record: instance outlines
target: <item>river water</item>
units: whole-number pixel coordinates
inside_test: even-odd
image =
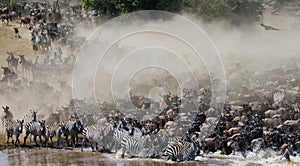
[[[15,166],[24,165],[63,165],[61,166],[70,165],[97,165],[102,166],[106,165],[117,166],[135,166],[150,165],[154,166],[175,165],[187,165],[191,166],[202,165],[208,165],[204,162],[195,162],[175,163],[162,160],[142,159],[121,159],[117,158],[114,154],[105,154],[89,152],[83,152],[71,150],[65,150],[43,149],[37,149],[33,150],[32,149],[28,150],[12,150],[4,152],[0,154],[0,166],[10,166],[17,165]]]
[[[0,166],[18,166],[22,165],[26,166],[31,165],[53,165],[57,166],[74,165],[92,165],[107,166],[105,165],[114,166],[159,166],[168,166],[172,165],[177,166],[207,166],[230,165],[243,165],[247,166],[270,165],[300,165],[299,160],[300,156],[292,157],[292,162],[288,162],[284,159],[276,155],[274,157],[271,151],[262,152],[261,154],[257,154],[249,153],[246,159],[239,154],[226,156],[220,155],[218,153],[206,155],[202,157],[196,157],[196,161],[184,162],[176,163],[178,162],[167,161],[164,159],[143,159],[139,158],[127,159],[123,159],[117,158],[115,154],[107,154],[95,153],[88,151],[81,152],[79,149],[71,150],[49,149],[41,148],[32,148],[34,149],[20,150],[16,149],[4,150],[0,153]]]

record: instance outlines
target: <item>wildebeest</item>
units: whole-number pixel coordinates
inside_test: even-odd
[[[267,118],[271,118],[275,115],[280,115],[281,117],[286,109],[284,108],[280,108],[276,110],[267,110],[265,113],[265,117]]]
[[[9,23],[9,15],[7,14],[3,14],[0,16],[1,18],[3,26],[6,22],[6,25],[10,24]]]
[[[265,148],[265,142],[263,138],[256,138],[258,139],[254,139],[251,141],[251,145],[252,151],[256,153]]]
[[[15,33],[15,37],[20,37],[19,30],[18,28],[14,28]]]
[[[24,24],[26,28],[29,23],[30,25],[30,18],[28,17],[21,17],[20,28],[23,24],[24,27]]]
[[[17,18],[18,15],[17,14],[15,11],[13,11],[9,13],[9,15],[10,21],[11,21],[16,18]]]
[[[281,150],[281,154],[289,161],[290,161],[290,155],[296,156],[295,155],[293,152],[292,147],[292,143],[290,142],[286,143],[288,144],[283,144],[280,149]]]
[[[263,125],[266,127],[275,127],[281,124],[282,124],[282,117],[278,115],[276,115],[271,118],[265,118],[263,121]]]

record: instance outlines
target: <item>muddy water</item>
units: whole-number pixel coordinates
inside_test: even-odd
[[[258,154],[252,152],[248,152],[245,159],[242,154],[231,155],[225,156],[220,154],[220,151],[213,154],[208,154],[201,157],[199,156],[195,157],[197,161],[186,162],[182,162],[178,163],[177,162],[167,161],[164,159],[145,159],[137,158],[129,159],[127,158],[123,159],[117,158],[115,154],[108,154],[94,153],[85,148],[83,153],[78,149],[65,149],[27,148],[29,149],[24,148],[18,149],[11,148],[9,149],[3,149],[0,153],[0,166],[18,166],[22,165],[26,166],[31,165],[63,166],[68,165],[92,165],[107,166],[105,165],[114,166],[184,166],[209,166],[230,165],[253,166],[270,165],[274,166],[283,165],[300,166],[300,155],[296,156],[291,156],[291,162],[287,161],[280,156],[276,155],[276,151],[268,150],[263,151]]]
[[[221,165],[213,161],[211,164],[207,164],[207,162],[188,162],[176,163],[162,160],[152,159],[120,159],[115,157],[115,155],[89,152],[83,152],[71,150],[65,150],[43,149],[36,149],[34,150],[16,150],[6,151],[0,154],[0,165],[3,166],[36,165],[97,165],[102,166],[106,165],[117,166],[141,166],[145,165],[146,166],[150,165],[155,166],[167,166],[172,165],[186,166],[186,165],[190,166],[194,166],[198,165],[202,166],[211,165]]]

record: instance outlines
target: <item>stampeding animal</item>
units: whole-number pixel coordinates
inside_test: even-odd
[[[44,138],[44,140],[47,141],[45,121],[41,121],[35,122],[37,121],[32,121],[28,123],[27,123],[25,127],[26,131],[26,133],[24,139],[24,145],[26,145],[26,141],[30,133],[31,134],[34,136],[34,141],[37,146],[39,145],[38,144],[36,138],[39,137],[40,143],[39,147],[40,145],[41,147],[43,143],[42,140],[42,135]],[[46,141],[46,145],[47,145],[47,143]]]
[[[2,113],[1,119],[3,126],[4,129],[5,121],[11,120],[10,121],[14,120],[13,119],[13,113],[10,111],[8,106],[2,106],[3,110],[3,115]]]
[[[126,152],[128,156],[128,157],[132,158],[133,157],[141,157],[145,156],[150,145],[150,135],[145,135],[141,137],[136,137],[128,135],[126,136],[124,136],[121,141],[121,146],[120,153],[121,151],[121,156],[124,156]]]
[[[1,67],[3,70],[2,78],[0,80],[1,82],[12,83],[18,78],[18,75],[8,67],[5,67],[1,66]]]
[[[53,125],[47,125],[46,128],[46,141],[47,139],[46,144],[47,142],[46,147],[48,147],[48,143],[50,138],[51,146],[55,145],[54,144],[53,141],[53,137],[57,137],[56,148],[58,148],[62,142],[62,138],[63,132],[62,127],[56,124],[51,124]]]
[[[7,139],[6,143],[8,147],[9,143],[9,138],[12,138],[12,144],[14,144],[16,146],[18,144],[20,148],[20,142],[19,137],[21,134],[23,130],[23,122],[25,121],[21,120],[23,121],[18,120],[16,121],[10,120],[6,120],[5,123],[5,127],[7,135]],[[14,134],[16,138],[16,142],[14,142],[13,136]]]
[[[1,14],[0,18],[1,18],[3,26],[4,25],[6,24],[7,26],[9,23],[9,15],[7,14]]]
[[[16,69],[15,70],[16,72],[18,68],[18,64],[19,58],[14,57],[13,53],[9,52],[7,52],[8,56],[6,59],[7,63],[8,63],[8,67]]]
[[[95,151],[99,151],[98,148],[98,144],[101,144],[103,149],[105,149],[105,145],[101,143],[104,142],[104,141],[105,136],[112,130],[108,127],[110,126],[100,125],[92,125],[84,128],[82,133],[83,137],[81,151],[83,151],[83,146],[86,145],[87,141],[89,141],[93,152]]]
[[[27,27],[28,24],[30,24],[30,18],[28,17],[21,17],[20,26],[21,28],[22,25],[26,27]]]
[[[30,60],[26,60],[24,56],[25,55],[19,55],[20,59],[20,61],[19,61],[22,66],[23,74],[28,74],[32,73],[32,62]]]
[[[71,143],[74,148],[78,142],[78,134],[82,133],[83,129],[83,126],[80,120],[81,119],[71,119],[68,121],[64,121],[59,124],[61,127],[63,135],[64,134],[67,145],[69,145],[68,136],[71,136]]]
[[[170,159],[173,161],[185,161],[194,160],[196,153],[200,148],[200,140],[195,136],[193,136],[192,141],[192,142],[185,141],[183,140],[172,142],[169,143],[164,151],[164,155],[168,157],[167,159],[169,160]]]
[[[20,38],[21,37],[19,33],[19,29],[17,28],[13,28],[15,32],[15,37],[19,37]]]

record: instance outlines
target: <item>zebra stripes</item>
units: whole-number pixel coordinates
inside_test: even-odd
[[[19,147],[20,146],[20,142],[19,137],[23,130],[23,120],[21,121],[17,120],[17,121],[10,120],[6,120],[5,123],[5,127],[7,135],[7,147],[9,143],[9,138],[12,138],[12,144],[16,144],[15,145],[18,143]],[[16,142],[14,143],[13,136],[14,134],[16,138]]]
[[[136,127],[133,127],[129,129],[129,131],[126,130],[122,128],[116,128],[114,132],[113,138],[120,142],[121,142],[122,138],[129,135],[133,137],[140,138],[138,137],[142,137],[143,133],[140,129]]]
[[[92,150],[94,153],[95,149],[98,151],[98,144],[102,142],[104,138],[108,133],[110,131],[107,126],[101,125],[92,125],[85,128],[84,128],[82,133],[83,137],[81,151],[83,151],[83,146],[85,145],[86,147],[86,142],[89,141],[91,145]],[[95,143],[95,147],[93,146]],[[103,143],[102,146],[103,147],[104,147]]]
[[[40,142],[40,146],[42,145],[42,141],[41,137],[43,136],[45,140],[46,141],[47,141],[46,134],[46,132],[45,121],[41,121],[37,122],[32,121],[28,123],[27,123],[25,127],[26,129],[26,134],[24,138],[24,145],[26,145],[26,139],[28,138],[29,134],[32,134],[34,137],[34,141],[36,145],[38,145],[36,139],[37,136],[39,136]]]
[[[128,131],[124,130],[126,129],[120,128],[115,128],[113,134],[113,139],[115,143],[113,148],[117,151],[118,150],[121,148],[121,142],[123,138],[128,136],[129,135]]]
[[[11,111],[10,111],[8,106],[2,106],[3,110],[3,115],[1,117],[3,128],[4,130],[5,128],[5,121],[9,120],[13,120],[13,115]]]
[[[64,134],[67,145],[69,145],[68,136],[71,136],[71,143],[74,148],[78,142],[78,134],[83,132],[83,126],[81,121],[80,118],[78,119],[72,119],[68,121],[64,121],[59,124],[59,125],[61,128],[62,133]]]
[[[136,138],[138,137],[131,136],[130,135],[123,137],[123,138],[121,142],[121,147],[122,157],[127,151],[127,153],[129,156],[130,157],[141,157],[146,155],[147,147],[150,143],[150,135],[146,135],[142,137]]]
[[[48,143],[48,142],[50,138],[51,146],[55,145],[53,143],[53,137],[57,136],[55,137],[57,137],[56,148],[59,147],[59,146],[62,141],[62,133],[63,135],[62,127],[61,127],[58,125],[47,125],[46,128],[46,141],[47,139],[46,143]],[[45,145],[47,146],[49,144]]]
[[[179,160],[180,161],[186,161],[193,160],[198,149],[197,142],[189,142],[181,140],[180,141],[173,142],[175,141],[169,142],[169,143],[166,148],[164,152],[164,155],[168,157],[168,161],[170,159],[173,161]]]

